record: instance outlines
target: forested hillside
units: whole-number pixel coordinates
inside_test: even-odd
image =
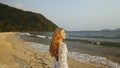
[[[7,32],[12,31],[23,32],[27,32],[25,31],[30,32],[36,32],[47,31],[51,31],[56,30],[54,29],[58,27],[58,26],[46,18],[41,14],[35,13],[29,11],[25,11],[15,8],[11,7],[7,5],[1,4],[0,2],[0,32]]]

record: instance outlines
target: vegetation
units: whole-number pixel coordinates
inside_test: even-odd
[[[20,32],[27,32],[25,31],[30,32],[36,32],[47,31],[51,31],[55,30],[58,26],[56,25],[52,22],[46,18],[42,15],[37,13],[34,13],[29,11],[25,11],[15,8],[5,5],[0,3],[0,32],[6,32],[13,31],[17,32],[15,31]]]

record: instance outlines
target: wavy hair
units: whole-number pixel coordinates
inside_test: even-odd
[[[58,57],[58,48],[60,43],[61,37],[61,31],[65,29],[61,28],[57,28],[53,34],[50,45],[49,51],[51,56],[54,57],[52,56]]]

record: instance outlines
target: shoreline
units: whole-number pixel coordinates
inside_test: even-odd
[[[21,39],[16,38],[15,35],[15,34],[19,34],[18,33],[12,32],[3,32],[5,33],[0,33],[0,42],[1,40],[0,47],[0,68],[4,68],[2,67],[7,68],[31,68],[29,67],[36,68],[52,68],[52,58],[49,54],[48,52],[44,52],[39,50],[34,49],[33,47],[26,44],[24,43],[26,42]],[[80,62],[76,60],[73,58],[68,57],[68,62],[69,68],[110,68],[106,66],[100,66],[93,64],[89,64],[84,62]]]
[[[117,63],[105,57],[100,56],[96,56],[88,54],[81,53],[77,52],[70,52],[69,50],[68,55],[68,57],[72,58],[80,62],[83,62],[91,64],[95,64],[99,66],[108,66],[112,68],[119,68],[120,65]],[[27,44],[34,47],[36,50],[40,50],[44,52],[44,51],[47,52],[48,52],[49,46],[50,45],[40,44],[42,43],[30,42],[26,42],[26,44]]]

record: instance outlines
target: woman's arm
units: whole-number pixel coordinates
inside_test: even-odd
[[[60,66],[58,67],[63,68],[64,68],[65,62],[66,64],[66,60],[67,54],[66,56],[66,51],[67,47],[66,49],[66,44],[61,44],[59,47],[58,60],[59,58],[58,62]]]

